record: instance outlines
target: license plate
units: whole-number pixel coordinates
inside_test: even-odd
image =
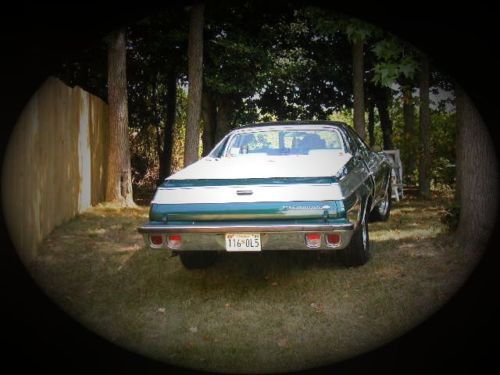
[[[240,234],[234,233],[229,233],[225,235],[226,251],[261,251],[261,241],[259,233],[244,233]]]

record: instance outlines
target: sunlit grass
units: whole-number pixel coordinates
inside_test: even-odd
[[[385,223],[370,223],[370,236],[373,256],[369,263],[359,268],[346,268],[331,254],[292,252],[252,254],[224,254],[213,267],[203,270],[187,271],[169,251],[153,251],[144,248],[142,236],[135,229],[147,220],[148,208],[126,209],[104,205],[96,207],[59,228],[43,243],[39,256],[30,267],[35,277],[62,307],[90,328],[114,342],[152,357],[178,365],[214,371],[241,372],[290,371],[324,364],[360,353],[400,335],[433,312],[449,298],[463,281],[470,267],[459,248],[454,246],[439,219],[443,201],[421,201],[410,199],[394,204],[390,220]]]

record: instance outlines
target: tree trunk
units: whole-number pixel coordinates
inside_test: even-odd
[[[203,41],[204,11],[204,5],[201,3],[196,3],[191,7],[190,24],[188,42],[188,77],[189,81],[188,102],[188,115],[185,138],[184,162],[184,166],[187,166],[198,160],[199,150],[200,126],[199,127],[201,108],[202,86]]]
[[[419,184],[420,196],[426,199],[430,198],[430,174],[431,158],[430,135],[430,114],[429,99],[430,77],[429,59],[425,55],[422,59],[420,75],[420,117],[420,141]]]
[[[456,98],[458,131],[456,152],[457,156],[457,172],[460,176],[457,186],[459,193],[460,216],[458,230],[458,239],[462,245],[467,246],[467,250],[480,247],[486,242],[494,227],[498,204],[498,166],[493,143],[488,131],[477,109],[464,91],[456,84]]]
[[[106,187],[106,201],[115,201],[119,202],[123,205],[134,206],[132,191],[131,174],[130,151],[128,132],[128,111],[127,90],[126,67],[126,42],[124,29],[111,33],[109,37],[108,56],[108,83],[109,125],[109,150],[107,164],[108,173]]]
[[[405,154],[403,156],[405,174],[409,183],[414,183],[413,178],[416,167],[417,152],[415,146],[415,108],[412,96],[412,89],[409,85],[403,88],[403,112],[404,130]]]
[[[369,145],[372,149],[373,148],[375,144],[375,136],[374,132],[375,122],[375,107],[374,102],[371,98],[368,102],[368,125]]]
[[[464,141],[461,136],[463,135],[463,130],[461,130],[462,124],[464,120],[463,107],[464,107],[463,98],[464,93],[458,83],[455,80],[454,84],[455,96],[456,118],[457,133],[455,143],[455,187],[454,200],[455,204],[460,205],[461,196],[460,193],[462,182],[461,173],[462,175],[462,168],[460,158],[461,160],[463,152],[462,149],[462,145]]]
[[[390,89],[386,88],[378,88],[377,92],[375,96],[375,100],[379,115],[383,138],[383,150],[390,150],[394,149],[392,138],[392,121],[390,117],[388,108],[389,106],[389,101]]]
[[[215,103],[211,97],[204,91],[202,97],[202,112],[204,127],[202,137],[203,148],[202,149],[202,155],[205,156],[212,150],[215,145],[215,136],[217,116],[217,109]]]
[[[352,51],[353,57],[353,91],[354,95],[353,114],[354,127],[357,133],[364,139],[366,138],[365,125],[364,95],[364,71],[363,42],[353,42],[353,47]]]
[[[177,78],[176,72],[173,69],[169,71],[166,81],[167,96],[166,99],[166,114],[163,143],[163,151],[160,159],[159,182],[160,183],[171,174],[172,149],[173,147],[173,128],[175,123],[176,115]]]
[[[226,99],[219,100],[217,107],[217,114],[216,119],[217,117],[216,124],[217,124],[216,131],[215,143],[217,143],[231,130],[230,113],[231,109],[231,105],[230,101]]]
[[[157,155],[158,159],[161,159],[162,151],[162,141],[160,128],[161,120],[160,107],[158,97],[158,81],[157,76],[153,79],[152,90],[152,104],[154,124],[156,132],[156,143]]]

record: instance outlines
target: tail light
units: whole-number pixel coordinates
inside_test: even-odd
[[[164,241],[164,236],[162,235],[150,235],[150,243],[156,247],[163,245]]]
[[[182,237],[179,235],[169,235],[168,238],[167,243],[167,247],[171,249],[178,249],[181,247],[182,241]]]
[[[321,246],[321,234],[319,233],[309,233],[305,235],[305,240],[307,247],[312,248],[317,248]]]
[[[328,247],[336,247],[340,246],[341,242],[341,235],[338,233],[331,233],[326,235],[326,242]]]

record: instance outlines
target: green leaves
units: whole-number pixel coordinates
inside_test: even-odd
[[[418,70],[418,63],[415,58],[414,58],[410,56],[404,56],[400,62],[399,66],[399,70],[402,75],[407,79],[411,79],[415,77],[416,73]]]
[[[386,61],[392,60],[396,60],[400,57],[403,52],[403,49],[400,42],[394,37],[388,37],[390,38],[383,39],[376,43],[372,48],[372,50],[379,59]]]
[[[374,82],[386,87],[389,87],[393,84],[400,78],[405,78],[410,80],[414,78],[418,69],[418,64],[413,58],[409,57],[403,57],[400,61],[394,62],[381,62],[377,63],[374,67],[374,76],[373,78]]]
[[[386,87],[389,87],[396,81],[400,74],[400,68],[398,64],[394,63],[377,63],[374,68],[374,74],[373,78],[374,82]]]
[[[371,49],[376,58],[373,70],[373,82],[382,86],[389,87],[398,81],[410,81],[415,79],[418,71],[418,63],[417,56],[418,52],[392,35],[389,35],[374,44]]]
[[[371,37],[377,36],[381,32],[378,28],[371,24],[362,21],[357,19],[352,18],[343,22],[344,26],[344,30],[347,35],[348,39],[352,42],[365,42]]]

